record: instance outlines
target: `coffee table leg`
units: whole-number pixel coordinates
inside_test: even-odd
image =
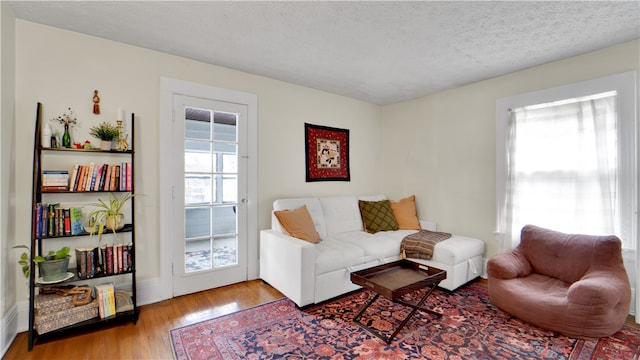
[[[414,305],[404,301],[399,301],[399,299],[394,299],[394,302],[398,303],[412,307],[412,310],[407,317],[403,320],[399,326],[389,338],[389,344],[392,340],[406,324],[414,315],[418,310],[422,310],[436,315],[439,319],[442,315],[429,309],[422,308],[422,306],[433,291],[437,287],[437,283],[428,290],[422,297],[416,305]]]
[[[369,301],[356,315],[353,319],[354,322],[372,334],[381,339],[387,343],[390,343],[391,339],[385,337],[381,334],[379,333],[375,330],[369,327],[360,321],[359,320],[359,319],[366,310],[368,308],[377,300],[380,295],[380,294],[376,293]]]
[[[439,318],[443,315],[431,310],[422,308],[422,306],[437,286],[435,283],[421,298],[416,305],[398,299],[394,299],[393,302],[408,306],[412,308],[412,311],[410,312],[396,329],[391,336],[387,337],[384,336],[375,330],[362,323],[359,319],[362,315],[373,303],[381,294],[376,293],[371,299],[356,315],[353,319],[357,324],[377,337],[390,344],[395,337],[418,310],[421,310],[432,314]]]
[[[430,309],[424,308],[422,306],[426,300],[437,286],[438,285],[431,287],[429,290],[421,299],[417,304],[413,304],[403,300],[402,298],[395,299],[393,300],[394,302],[402,304],[431,314],[438,318],[442,318],[442,314],[434,311]]]

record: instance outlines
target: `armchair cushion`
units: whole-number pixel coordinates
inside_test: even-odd
[[[492,274],[493,278],[506,279],[511,279],[526,276],[532,273],[532,268],[530,264],[520,251],[513,251],[505,253],[497,255],[490,260],[493,260],[487,263],[487,272]]]

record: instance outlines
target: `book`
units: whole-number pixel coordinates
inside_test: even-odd
[[[70,178],[69,186],[69,190],[71,191],[75,191],[75,185],[78,172],[79,165],[77,164],[75,164],[73,170],[72,169],[72,174]]]
[[[43,191],[42,192],[61,191],[66,191],[70,189],[66,183],[62,185],[43,185],[41,189]]]
[[[105,274],[109,275],[114,274],[113,257],[113,245],[106,245],[105,248],[105,256],[104,260],[105,264]]]
[[[133,243],[129,243],[127,246],[127,267],[128,271],[133,271],[133,264],[134,250]]]
[[[64,226],[64,235],[71,235],[71,225],[70,214],[70,210],[69,208],[65,208],[63,213],[64,219],[63,218]]]
[[[48,209],[48,223],[49,221],[48,228],[48,236],[51,237],[55,235],[55,209],[60,206],[58,205],[60,204],[49,204]]]
[[[113,168],[111,172],[110,183],[109,190],[112,191],[116,191],[116,182],[119,165],[113,165],[112,168]]]
[[[93,278],[95,274],[95,266],[94,261],[95,257],[94,254],[94,249],[89,247],[86,251],[86,270],[87,278]]]
[[[70,208],[71,233],[71,235],[77,235],[83,233],[85,230],[83,224],[83,219],[82,210],[79,208]]]
[[[83,165],[80,165],[79,172],[78,180],[76,186],[76,191],[84,191],[84,180],[86,175],[87,169],[87,167]]]
[[[124,162],[120,164],[120,169],[121,169],[120,173],[119,184],[119,189],[122,190],[126,190],[126,167],[125,163]]]
[[[111,173],[112,167],[111,165],[106,164],[106,172],[102,182],[102,190],[104,191],[108,191],[110,182],[109,181]]]
[[[34,219],[34,233],[36,237],[41,238],[42,236],[42,204],[38,203],[35,207],[34,210],[35,214]]]
[[[82,279],[87,278],[87,261],[86,263],[87,255],[87,248],[77,248],[75,249],[76,257],[76,266],[77,274],[78,278]]]
[[[95,182],[97,174],[97,168],[96,168],[94,163],[90,163],[89,167],[89,171],[91,175],[89,180],[87,190],[92,192],[95,185]]]
[[[116,313],[115,300],[115,288],[113,284],[110,284],[110,286],[106,288],[105,305],[105,317],[110,317],[115,315]]]
[[[132,189],[132,171],[131,164],[132,163],[128,162],[126,164],[127,169],[126,182],[126,189],[127,191],[131,191]]]
[[[63,209],[59,207],[55,209],[55,226],[56,230],[54,235],[56,236],[60,236],[64,235],[64,214]]]
[[[103,299],[104,295],[103,292],[104,294],[103,286],[99,285],[97,285],[93,288],[95,288],[95,299],[99,306],[99,314],[100,318],[105,318],[105,308]]]
[[[67,170],[44,170],[42,174],[42,185],[45,186],[64,185],[68,185],[69,181],[69,174]]]
[[[96,275],[104,275],[104,258],[102,250],[102,247],[95,247],[94,249],[95,261],[96,265],[97,263],[96,270]]]
[[[115,246],[116,248],[115,250],[117,262],[117,273],[122,273],[123,271],[123,245],[124,244],[120,243]]]
[[[94,185],[92,190],[95,191],[99,191],[100,189],[100,183],[102,175],[102,170],[103,172],[104,165],[101,165],[97,167],[96,177]]]
[[[116,172],[114,178],[114,183],[113,190],[118,191],[121,189],[120,184],[121,171],[121,167],[120,165],[116,165]]]
[[[99,314],[101,318],[107,318],[112,316],[116,314],[115,299],[115,286],[111,283],[106,283],[108,284],[95,285],[96,294],[96,298],[98,302],[99,306]]]

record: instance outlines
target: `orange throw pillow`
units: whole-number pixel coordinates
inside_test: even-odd
[[[408,230],[420,230],[421,228],[417,214],[415,202],[415,195],[402,199],[396,202],[391,201],[391,208],[399,229]]]
[[[319,243],[321,240],[320,236],[316,230],[312,219],[305,204],[299,208],[294,210],[288,210],[274,211],[274,214],[280,223],[286,234],[293,237],[313,243]]]

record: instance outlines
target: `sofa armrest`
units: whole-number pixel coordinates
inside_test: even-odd
[[[489,259],[487,263],[487,273],[489,278],[502,279],[511,279],[528,275],[532,273],[532,268],[530,264],[520,252],[516,250],[506,252],[496,255]]]
[[[260,234],[260,277],[293,301],[299,306],[305,306],[314,302],[315,267],[315,260],[316,252],[314,244],[286,235],[275,230],[262,230]]]
[[[611,306],[621,303],[625,305],[630,305],[631,294],[630,285],[625,273],[616,275],[610,270],[604,270],[602,271],[594,271],[587,273],[584,277],[570,285],[567,296],[570,303],[580,304],[588,306],[593,306],[605,304]]]
[[[425,220],[420,219],[419,222],[422,229],[431,231],[435,231],[437,230],[437,226],[436,222]]]

